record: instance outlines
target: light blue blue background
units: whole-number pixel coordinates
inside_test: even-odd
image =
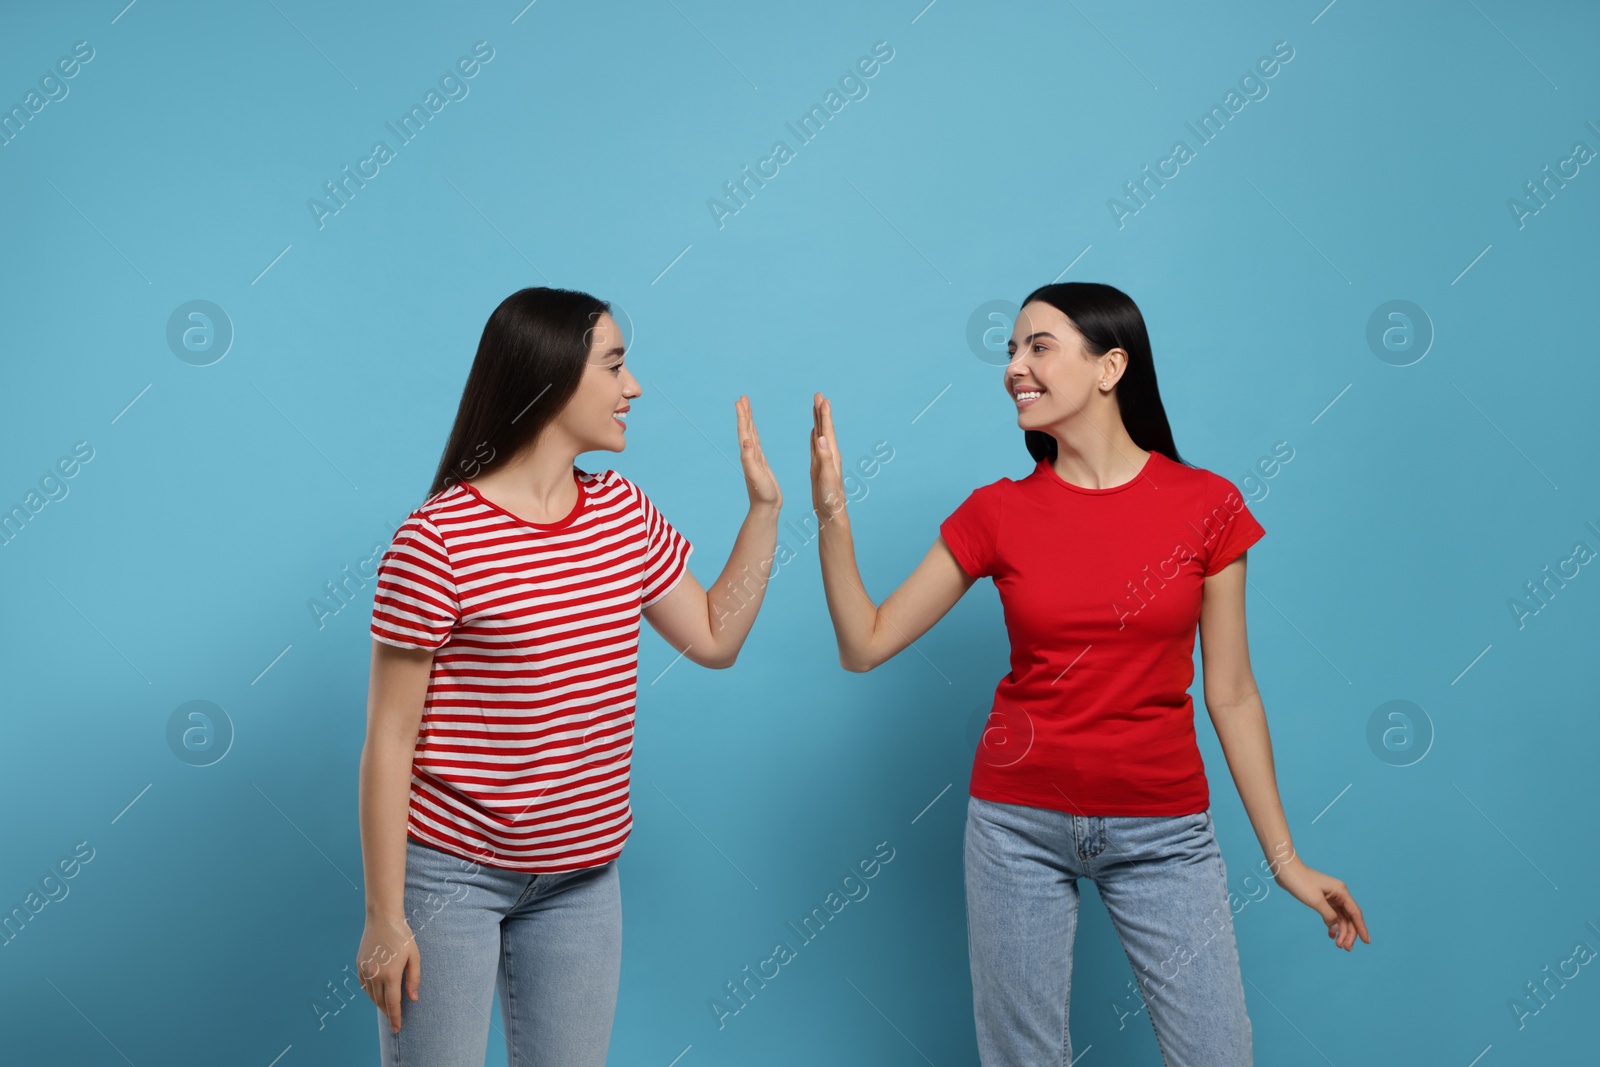
[[[364,726],[370,596],[317,626],[307,602],[386,539],[428,486],[486,315],[515,288],[545,283],[588,290],[625,308],[637,330],[629,364],[642,382],[624,452],[579,458],[635,478],[694,543],[697,578],[716,578],[744,512],[733,403],[747,392],[794,523],[809,514],[806,443],[813,389],[831,396],[847,461],[887,440],[895,454],[851,509],[863,575],[879,601],[906,576],[972,487],[1031,469],[996,367],[967,347],[970,314],[1058,278],[1114,283],[1141,304],[1180,452],[1246,488],[1253,464],[1286,440],[1295,458],[1247,493],[1268,535],[1250,554],[1249,631],[1286,809],[1302,856],[1353,887],[1374,941],[1337,952],[1316,915],[1274,886],[1235,918],[1260,1063],[1544,1065],[1594,1055],[1600,972],[1591,964],[1519,1028],[1509,1001],[1584,942],[1600,949],[1596,821],[1598,576],[1587,566],[1520,629],[1508,603],[1600,526],[1593,425],[1596,164],[1590,164],[1520,229],[1506,203],[1600,124],[1594,9],[1574,3],[1119,5],[831,3],[784,9],[698,0],[602,5],[175,4],[14,7],[0,32],[0,103],[10,108],[79,39],[96,55],[0,154],[6,237],[0,506],[11,508],[81,439],[95,456],[0,554],[6,696],[0,910],[13,909],[79,840],[95,857],[0,953],[5,1057],[16,1064],[375,1064],[375,1010],[360,1001],[319,1022],[314,1005],[354,956],[363,918],[355,779]],[[784,533],[801,558],[781,569],[737,667],[696,669],[648,631],[641,652],[634,833],[622,860],[627,936],[612,1064],[975,1064],[959,849],[976,724],[1007,664],[999,600],[985,581],[916,646],[867,676],[839,670],[813,545]],[[1132,973],[1091,889],[1078,942],[1071,1025],[1083,1063],[1159,1064],[1155,1039],[1128,986]],[[720,1031],[707,1004],[883,840],[897,851],[870,889]],[[322,230],[306,204],[481,39],[495,59]],[[1257,99],[1120,230],[1106,205],[1279,41],[1295,52]],[[1199,722],[1218,828],[1235,892],[1262,858],[1208,721]],[[237,332],[226,358],[202,368],[178,360],[164,341],[168,315],[193,298],[219,303]],[[195,698],[224,707],[237,734],[223,761],[194,768],[167,748],[167,718]],[[1425,359],[1398,368],[1367,346],[1368,316],[1393,298],[1419,303],[1437,334]],[[1367,720],[1393,698],[1420,704],[1436,735],[1420,763],[1392,767],[1367,746]],[[808,146],[785,129],[880,40],[895,56]],[[720,230],[706,201],[781,138],[797,156]]]

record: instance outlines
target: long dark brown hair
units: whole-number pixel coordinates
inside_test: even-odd
[[[532,286],[517,291],[501,302],[487,320],[463,390],[455,420],[428,493],[428,499],[459,481],[476,477],[503,464],[540,433],[576,392],[585,369],[592,333],[601,313],[610,313],[610,304],[582,291]]]
[[[1086,349],[1096,356],[1118,347],[1128,352],[1128,366],[1113,390],[1124,425],[1133,441],[1143,450],[1159,452],[1178,463],[1184,463],[1176,449],[1170,427],[1160,396],[1146,324],[1135,302],[1123,292],[1107,284],[1085,282],[1048,284],[1033,291],[1022,302],[1023,307],[1034,301],[1046,302],[1068,317],[1083,336]],[[1055,461],[1058,443],[1045,431],[1026,430],[1024,443],[1034,460]]]

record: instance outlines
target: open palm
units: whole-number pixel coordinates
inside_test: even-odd
[[[741,460],[751,506],[781,507],[782,497],[781,491],[764,455],[748,397],[742,395],[736,403]]]

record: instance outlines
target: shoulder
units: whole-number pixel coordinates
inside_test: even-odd
[[[977,519],[994,520],[1002,512],[1009,497],[1018,490],[1020,483],[1007,476],[971,489],[959,503],[950,519],[961,520]]]
[[[595,472],[584,471],[580,468],[575,468],[581,481],[590,489],[608,489],[619,488],[631,492],[636,488],[633,483],[619,472],[613,469],[606,469]]]
[[[400,527],[401,532],[410,530],[442,543],[447,533],[467,516],[483,508],[482,502],[462,483],[453,483],[432,496],[410,513]]]
[[[631,527],[641,522],[648,527],[656,522],[656,509],[649,496],[639,484],[615,470],[609,469],[591,474],[580,472],[590,498],[591,521]]]
[[[1212,503],[1223,502],[1234,496],[1242,499],[1236,486],[1230,479],[1210,469],[1177,462],[1158,452],[1153,452],[1151,476],[1160,484],[1190,491]]]
[[[1020,480],[1009,477],[1003,477],[991,482],[979,486],[972,490],[970,495],[987,501],[996,502],[1002,501],[1017,491],[1019,487],[1033,478],[1038,472],[1037,464],[1030,473]]]
[[[1237,486],[1231,479],[1214,471],[1203,468],[1192,468],[1199,484],[1203,487],[1206,498],[1213,502],[1222,504],[1235,512],[1244,505],[1244,498]]]
[[[637,484],[614,469],[607,469],[597,472],[587,472],[579,471],[580,478],[595,501],[625,500],[636,504],[641,503],[647,499],[643,491]]]

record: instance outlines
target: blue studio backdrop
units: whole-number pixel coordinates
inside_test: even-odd
[[[1199,721],[1260,1063],[1543,1065],[1593,1056],[1600,1013],[1600,866],[1594,846],[1600,480],[1595,476],[1593,306],[1600,185],[1600,16],[1590,5],[1466,2],[1173,5],[905,2],[777,7],[698,0],[596,4],[108,3],[11,6],[0,16],[0,187],[6,203],[1,451],[5,844],[0,856],[0,1057],[10,1064],[376,1064],[376,1013],[350,974],[364,917],[355,785],[363,737],[374,558],[428,487],[485,319],[500,299],[529,284],[580,288],[615,302],[641,385],[623,451],[578,457],[634,478],[696,546],[691,569],[709,585],[726,559],[745,508],[733,404],[747,393],[785,497],[782,564],[738,664],[725,672],[695,668],[646,627],[641,649],[632,836],[623,855],[624,964],[611,1064],[976,1064],[960,850],[971,759],[1008,647],[994,585],[984,580],[914,648],[864,676],[840,670],[810,529],[807,437],[813,390],[833,399],[863,577],[881,602],[929,550],[941,521],[976,486],[1032,469],[1000,378],[1017,299],[1052,279],[1110,282],[1142,306],[1179,450],[1236,483],[1268,533],[1249,553],[1249,634],[1289,822],[1306,861],[1349,883],[1373,940],[1338,952],[1316,914],[1273,885],[1208,721]],[[1083,1063],[1158,1065],[1156,1040],[1105,910],[1086,883],[1070,1005]],[[791,931],[872,857],[890,857],[809,942]],[[797,950],[772,978],[748,982],[781,940]]]

